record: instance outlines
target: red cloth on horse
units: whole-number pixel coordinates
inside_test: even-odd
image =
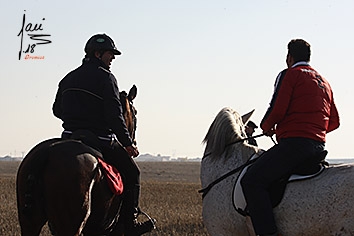
[[[99,163],[100,163],[104,170],[105,175],[107,180],[108,185],[111,190],[115,195],[119,195],[122,194],[123,190],[123,184],[122,179],[119,172],[118,171],[115,167],[108,164],[102,160],[103,159],[98,158]]]

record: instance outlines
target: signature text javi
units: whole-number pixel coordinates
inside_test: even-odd
[[[20,31],[18,35],[21,39],[21,41],[19,53],[19,60],[21,60],[22,53],[26,53],[27,54],[25,58],[26,59],[44,59],[44,56],[30,56],[29,53],[31,53],[31,54],[35,52],[35,47],[38,45],[48,44],[52,43],[52,41],[46,38],[52,36],[49,34],[43,34],[39,33],[39,31],[43,31],[43,23],[26,23],[26,13],[24,13],[23,16],[22,25]],[[27,35],[31,41],[31,43],[24,45],[23,40],[24,42],[24,35]],[[42,17],[42,21],[46,20]]]

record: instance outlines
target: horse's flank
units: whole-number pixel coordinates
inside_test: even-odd
[[[92,152],[88,150],[83,149],[81,143],[72,141],[68,142],[63,141],[52,145],[48,154],[49,159],[43,174],[44,188],[44,197],[46,200],[46,209],[49,223],[50,222],[57,225],[53,225],[56,232],[60,228],[64,228],[67,222],[63,222],[63,225],[58,225],[64,215],[67,215],[70,219],[71,212],[76,209],[75,213],[81,216],[76,218],[72,217],[73,223],[79,225],[78,235],[81,233],[91,213],[91,192],[97,173],[97,161]],[[64,147],[70,150],[79,150],[73,156],[61,151]],[[69,173],[77,173],[73,175],[61,175],[66,172]],[[78,223],[74,223],[76,219]],[[62,214],[61,217],[57,215]],[[83,200],[81,196],[84,196]]]
[[[278,227],[284,232],[284,235],[297,235],[294,233],[306,232],[310,235],[354,235],[354,200],[353,196],[354,192],[354,164],[344,165],[332,166],[327,169],[319,176],[310,180],[294,182],[289,184],[286,191],[283,199],[279,206],[274,209],[274,212]]]

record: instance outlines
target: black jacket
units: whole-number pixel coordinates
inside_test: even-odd
[[[116,79],[101,61],[95,58],[85,58],[82,65],[69,73],[60,81],[59,86],[53,106],[53,111],[54,115],[62,120],[64,130],[73,131],[80,129],[87,129],[99,136],[107,136],[114,133],[123,146],[130,146],[132,142],[127,129],[122,113],[122,106],[119,97],[119,91]]]

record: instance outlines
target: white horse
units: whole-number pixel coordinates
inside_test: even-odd
[[[285,192],[284,197],[280,204],[273,209],[278,229],[283,236],[354,236],[354,164],[330,166],[321,175],[308,180],[289,183]],[[230,108],[224,108],[218,114],[210,127],[204,140],[206,147],[201,166],[201,180],[202,188],[206,188],[211,183],[223,175],[245,163],[253,154],[261,150],[244,142],[233,143],[245,137],[244,124],[240,115]],[[213,236],[245,236],[250,235],[246,223],[246,218],[235,211],[232,201],[232,192],[239,171],[213,186],[203,199],[203,220],[209,234]]]

